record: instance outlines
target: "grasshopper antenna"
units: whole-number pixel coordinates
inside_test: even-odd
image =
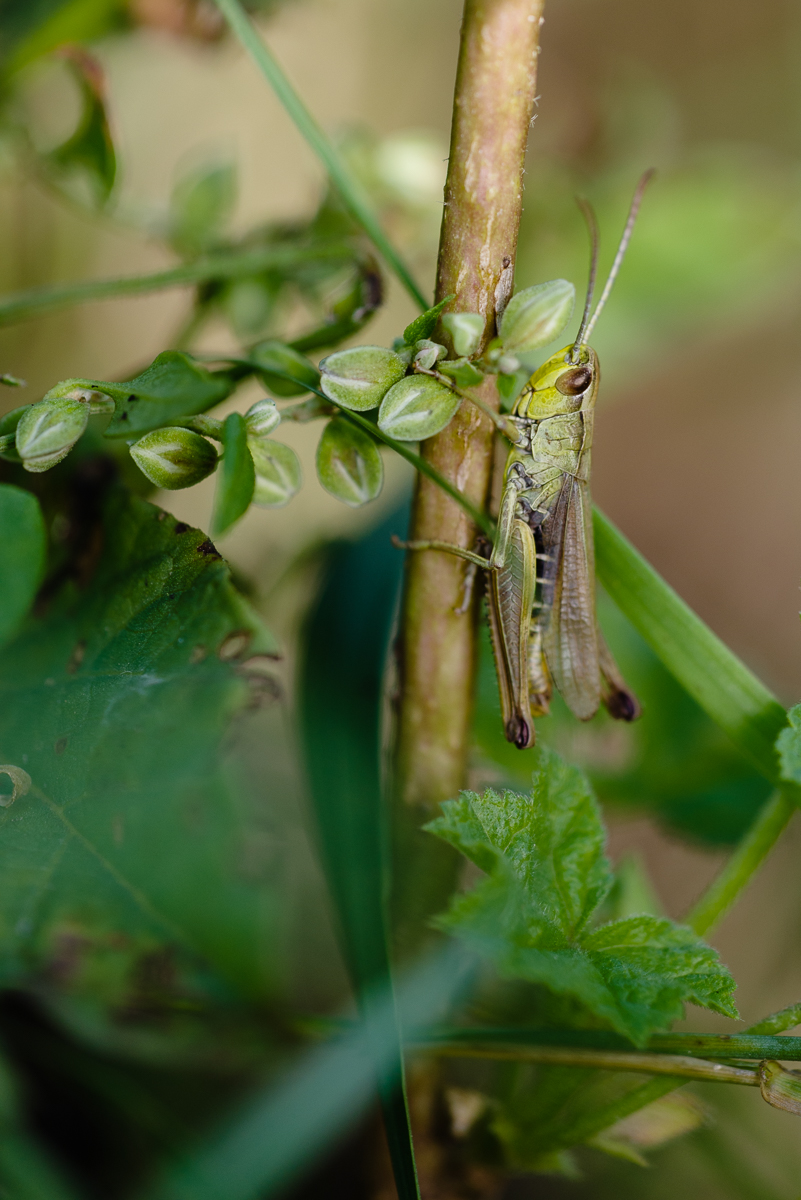
[[[604,288],[593,315],[588,324],[583,321],[577,344],[581,343],[583,334],[583,340],[587,341],[608,298],[618,273],[627,249],[645,190],[656,170],[652,168],[644,173],[639,181],[633,197],[624,231],[617,252]]]
[[[589,333],[588,327],[597,272],[599,241],[599,237],[597,221],[593,208],[584,197],[578,196],[576,201],[586,221],[590,239],[590,265],[587,292],[580,328],[570,355],[571,361],[573,352],[585,341]]]

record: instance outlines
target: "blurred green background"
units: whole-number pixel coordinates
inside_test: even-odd
[[[597,207],[602,234],[602,270],[610,263],[635,181],[645,167],[656,166],[628,257],[595,339],[603,370],[592,479],[595,499],[687,601],[787,704],[801,693],[801,633],[798,616],[801,569],[801,388],[797,350],[801,291],[801,9],[781,0],[678,0],[668,7],[623,0],[565,0],[546,8],[517,270],[518,287],[561,275],[584,289],[587,238],[572,196],[583,191]],[[85,4],[87,44],[104,68],[119,171],[113,202],[99,217],[42,184],[7,130],[0,144],[0,292],[55,282],[157,270],[176,261],[163,239],[175,184],[202,164],[230,165],[236,180],[226,232],[234,237],[264,223],[310,219],[325,189],[321,169],[239,47],[217,35],[212,9],[171,0],[136,0],[129,7]],[[231,757],[255,817],[248,836],[249,868],[268,880],[276,900],[276,950],[285,990],[306,1013],[335,1005],[346,990],[307,826],[291,708],[297,634],[319,577],[319,547],[332,539],[360,537],[405,502],[413,481],[406,465],[388,458],[385,490],[376,504],[352,512],[323,492],[314,473],[315,425],[291,425],[280,432],[304,462],[305,488],[278,512],[252,509],[220,546],[283,646],[286,702],[254,716]],[[261,16],[272,48],[327,131],[339,137],[374,194],[388,227],[427,288],[433,284],[461,6],[457,0],[293,0]],[[709,880],[766,795],[766,788],[673,682],[609,603],[601,603],[602,621],[631,681],[645,702],[645,717],[632,731],[604,720],[580,727],[559,706],[541,734],[590,772],[608,811],[613,858],[638,862],[664,911],[678,917]],[[652,1172],[587,1153],[585,1182],[520,1178],[505,1198],[693,1195],[793,1200],[799,1193],[801,1153],[795,1119],[766,1109],[755,1095],[713,1096],[715,1123],[655,1154]],[[182,290],[88,305],[0,329],[0,369],[29,380],[28,401],[65,377],[128,378],[181,335],[190,314],[191,294]],[[801,990],[799,828],[793,825],[766,869],[712,939],[738,980],[740,1011],[747,1021],[797,999]],[[64,141],[78,117],[75,90],[62,64],[47,58],[25,65],[8,81],[8,110],[43,151]],[[531,765],[500,738],[492,666],[485,649],[479,684],[472,782],[526,782]],[[294,333],[303,318],[291,305],[254,315],[244,294],[231,300],[227,315],[245,332]],[[360,339],[387,345],[414,314],[409,299],[388,279],[387,303]],[[179,519],[208,529],[214,484],[158,498]],[[211,354],[236,347],[231,321],[212,319],[192,347]],[[7,57],[21,8],[0,3]],[[243,412],[260,392],[250,384],[232,405]],[[716,1027],[714,1019],[693,1013],[690,1028]],[[136,25],[108,29],[122,14]]]

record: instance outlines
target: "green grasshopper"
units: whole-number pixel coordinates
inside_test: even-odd
[[[506,738],[522,750],[535,744],[533,717],[547,714],[554,683],[575,716],[584,721],[593,717],[602,701],[613,717],[631,722],[640,714],[639,702],[627,686],[596,623],[594,547],[589,486],[594,415],[600,375],[598,357],[587,343],[622,263],[645,187],[652,173],[647,171],[638,184],[613,265],[594,314],[590,317],[597,265],[598,242],[596,217],[587,202],[579,201],[587,220],[591,239],[591,266],[583,316],[576,341],[549,358],[528,380],[508,417],[495,418],[511,445],[505,469],[495,540],[487,557],[441,541],[405,542],[406,548],[445,550],[473,564],[468,590],[477,566],[488,572],[488,611]]]

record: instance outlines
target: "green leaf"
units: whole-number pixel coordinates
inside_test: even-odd
[[[378,425],[384,433],[400,441],[421,441],[442,431],[450,422],[461,404],[461,397],[454,391],[437,380],[425,375],[414,375],[402,379],[391,388],[383,398],[379,412]]]
[[[589,930],[589,924],[610,888],[612,876],[604,851],[604,833],[597,804],[582,773],[545,749],[539,749],[531,796],[487,791],[482,798],[469,792],[443,806],[443,815],[426,829],[452,843],[489,875],[472,891],[457,895],[438,923],[493,959],[504,975],[541,984],[558,994],[572,995],[594,1014],[640,1045],[650,1034],[682,1016],[687,1000],[728,1016],[737,1017],[731,997],[735,984],[715,953],[689,929],[655,916],[634,916]]]
[[[742,751],[773,783],[780,779],[774,744],[786,721],[785,710],[758,678],[721,642],[598,509],[593,512],[598,577],[608,593],[671,673]]]
[[[225,533],[247,510],[253,498],[256,481],[254,463],[248,444],[246,420],[238,413],[230,413],[225,421],[222,433],[223,455],[218,475],[212,522],[212,531],[215,537]]]
[[[453,378],[458,387],[465,388],[477,386],[483,382],[484,374],[480,368],[465,358],[441,362],[436,367],[439,372]]]
[[[180,254],[193,257],[211,248],[220,237],[232,213],[236,200],[237,189],[236,168],[232,163],[215,163],[202,166],[190,172],[177,182],[171,197],[169,223],[170,241]]]
[[[291,447],[271,439],[260,439],[250,443],[250,447],[255,469],[255,486],[253,503],[260,507],[268,508],[281,507],[288,503],[299,490],[302,483],[301,465],[297,455]]]
[[[7,484],[0,484],[0,526],[3,550],[0,554],[0,645],[4,644],[16,631],[31,607],[44,572],[46,545],[46,535],[43,517],[38,500],[31,493]]]
[[[317,448],[316,465],[319,479],[326,491],[351,507],[358,507],[374,499],[380,494],[383,484],[383,462],[377,446],[372,438],[344,417],[336,417],[326,425]]]
[[[525,354],[546,345],[555,339],[568,323],[572,314],[575,297],[575,287],[566,280],[554,280],[522,290],[513,296],[505,309],[500,323],[499,334],[505,351],[509,354]]]
[[[417,317],[404,329],[403,334],[404,341],[409,345],[413,346],[418,340],[430,338],[436,328],[440,315],[445,307],[455,298],[455,293],[447,296],[437,304],[423,312]]]
[[[63,176],[66,184],[70,185],[77,174],[88,184],[94,201],[98,204],[106,203],[113,189],[116,176],[116,156],[106,113],[105,78],[100,64],[84,50],[75,45],[61,48],[61,55],[66,58],[80,87],[83,109],[77,128],[67,141],[43,157],[46,166],[57,176]]]
[[[286,398],[301,395],[318,388],[321,374],[311,361],[302,354],[281,342],[267,339],[250,350],[249,360],[257,365],[256,373],[266,388],[279,397]]]
[[[776,741],[776,749],[778,753],[781,778],[790,782],[801,784],[801,705],[796,705],[788,711],[787,716],[789,724],[779,734]]]
[[[751,1035],[773,1035],[783,1033],[787,1030],[801,1025],[801,1003],[794,1003],[768,1016],[762,1020],[750,1026],[742,1032]]]
[[[32,780],[31,789],[0,813],[0,977],[7,986],[48,978],[50,994],[85,995],[95,1005],[127,1005],[148,955],[159,949],[173,960],[179,978],[196,978],[198,961],[224,986],[250,998],[269,995],[275,983],[272,927],[263,887],[247,880],[238,867],[244,841],[241,817],[223,770],[220,749],[233,717],[244,712],[252,697],[242,660],[277,648],[231,585],[228,569],[206,536],[144,502],[114,493],[104,506],[101,523],[89,532],[102,553],[88,581],[79,587],[72,580],[50,598],[46,615],[33,621],[0,653],[0,742],[6,762],[25,768]],[[51,971],[67,943],[81,947],[67,974]]]
[[[233,390],[236,382],[225,372],[211,372],[181,351],[167,351],[160,354],[148,368],[131,381],[121,383],[85,380],[84,383],[112,397],[115,402],[115,413],[105,431],[105,437],[128,437],[168,425],[177,417],[200,413],[224,400]]]
[[[381,346],[358,346],[329,355],[320,362],[320,387],[327,397],[347,409],[360,412],[376,408],[390,388],[405,375],[406,366],[402,359],[393,351]]]

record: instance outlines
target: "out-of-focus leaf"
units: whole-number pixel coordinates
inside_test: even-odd
[[[31,607],[44,570],[46,546],[46,535],[43,517],[38,500],[31,493],[10,485],[2,484],[0,490],[0,644],[4,644],[16,631]]]
[[[383,462],[377,446],[370,436],[342,416],[332,420],[326,425],[317,448],[316,463],[319,479],[326,491],[351,507],[358,507],[376,498],[380,493],[383,483]]]
[[[363,412],[377,407],[392,385],[404,377],[406,366],[405,362],[393,351],[381,346],[360,346],[333,353],[320,362],[320,386],[325,395],[343,407],[354,411]]]
[[[127,437],[170,424],[175,418],[199,413],[219,403],[229,395],[235,385],[231,376],[224,372],[210,372],[182,351],[165,351],[159,355],[147,369],[131,381],[121,383],[92,380],[77,381],[111,396],[115,402],[115,412],[105,432],[108,437]]]
[[[140,1200],[254,1200],[273,1195],[309,1167],[367,1108],[374,1094],[376,1074],[390,1072],[397,1066],[397,1017],[408,1031],[437,1019],[447,1008],[465,982],[471,964],[450,946],[410,969],[398,983],[397,1000],[388,984],[373,990],[364,1021],[335,1042],[309,1050],[281,1082],[258,1093],[220,1128],[206,1132],[202,1143],[176,1163]]]
[[[337,550],[305,633],[300,695],[303,744],[323,863],[339,919],[340,936],[361,1011],[369,1019],[373,989],[389,986],[390,962],[387,940],[388,854],[386,801],[383,790],[381,725],[384,669],[402,571],[400,556],[393,557],[388,522],[355,545]],[[399,1192],[405,1198],[417,1195],[416,1173],[403,1085],[403,1058],[399,1030],[392,1053],[377,1061],[387,1135]]]
[[[98,206],[107,202],[114,186],[116,175],[116,156],[106,111],[105,77],[100,64],[84,50],[76,46],[69,46],[60,51],[72,69],[81,89],[83,109],[77,128],[68,140],[43,157],[46,167],[68,187],[77,174],[88,184],[93,199]]]
[[[801,705],[797,705],[788,711],[788,726],[779,733],[776,743],[776,748],[778,753],[781,778],[801,785]]]
[[[369,259],[359,264],[354,282],[343,297],[334,304],[327,320],[318,328],[292,341],[292,347],[302,353],[336,345],[357,333],[371,319],[383,302],[383,281],[376,261]]]
[[[225,533],[247,510],[253,498],[256,480],[253,458],[248,445],[246,420],[238,413],[230,413],[226,419],[222,430],[223,456],[219,470],[212,522],[212,531],[216,536]]]
[[[0,8],[0,54],[4,68],[15,70],[63,46],[83,43],[100,37],[124,23],[125,13],[120,0],[15,0],[11,0]]]
[[[17,1085],[6,1062],[0,1059],[0,1191],[11,1200],[77,1200],[78,1194],[56,1168],[43,1144],[36,1141],[27,1130],[23,1106],[20,1102]]]
[[[202,166],[188,173],[176,184],[170,200],[169,235],[171,243],[179,253],[188,257],[195,257],[213,247],[220,237],[232,213],[236,200],[237,191],[236,168],[232,163],[216,163]]]
[[[743,1033],[757,1035],[773,1035],[782,1033],[801,1024],[801,1003],[794,1003],[750,1026]]]
[[[32,777],[31,789],[0,814],[0,978],[7,987],[35,979],[50,991],[91,996],[93,1004],[126,1007],[154,954],[174,964],[164,981],[165,994],[194,963],[203,963],[240,996],[265,996],[273,984],[271,921],[262,886],[246,879],[236,866],[242,839],[241,819],[221,768],[220,745],[233,717],[248,705],[252,694],[238,664],[253,654],[275,654],[275,644],[230,585],[228,569],[208,539],[149,504],[113,494],[90,543],[102,550],[88,583],[79,588],[71,580],[0,654],[0,742],[6,762],[22,767]]]
[[[660,1097],[611,1125],[588,1140],[588,1144],[611,1155],[632,1161],[642,1166],[649,1166],[648,1161],[644,1156],[644,1151],[656,1148],[699,1127],[706,1119],[706,1112],[692,1096],[682,1091],[677,1091],[670,1095]],[[664,1080],[659,1080],[657,1086],[664,1086]]]
[[[268,340],[260,343],[250,351],[250,361],[257,365],[256,373],[268,390],[280,397],[290,397],[302,395],[319,387],[320,371],[302,354],[281,342]]]
[[[378,421],[379,429],[399,441],[420,441],[439,433],[448,425],[461,404],[461,397],[449,387],[426,375],[414,375],[402,379],[387,392],[381,403]]]
[[[633,916],[590,929],[588,924],[609,890],[612,875],[603,851],[604,835],[597,804],[582,773],[543,748],[537,752],[533,791],[529,798],[508,792],[501,796],[490,790],[483,797],[467,792],[443,805],[443,815],[426,828],[456,846],[490,876],[470,892],[458,894],[438,922],[495,962],[504,976],[543,984],[553,992],[575,997],[588,1010],[637,1043],[644,1044],[649,1034],[682,1017],[686,1000],[734,1018],[738,1015],[731,996],[736,985],[716,954],[689,929],[662,918],[645,915]]]
[[[269,438],[250,442],[255,471],[255,487],[253,503],[260,507],[271,508],[284,506],[300,489],[302,482],[301,464],[295,451],[291,447]]]

